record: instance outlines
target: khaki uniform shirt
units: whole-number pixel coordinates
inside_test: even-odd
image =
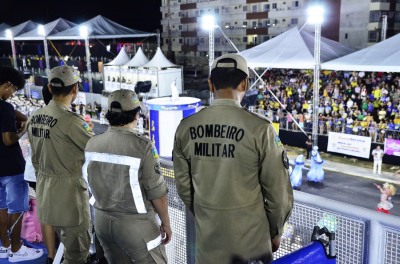
[[[85,152],[86,161],[83,170],[84,176],[87,172],[88,181],[95,200],[94,207],[110,214],[143,214],[154,210],[151,201],[162,197],[167,194],[167,188],[160,170],[160,165],[157,152],[150,140],[135,133],[133,129],[118,127],[110,127],[107,132],[93,137],[88,143]]]
[[[196,263],[200,264],[215,263],[226,264],[231,263],[234,254],[244,259],[250,259],[265,255],[272,259],[271,238],[282,234],[284,223],[289,216],[293,205],[293,194],[288,172],[288,160],[281,142],[270,122],[264,118],[252,113],[241,107],[239,103],[233,100],[220,99],[214,101],[213,105],[204,109],[197,113],[182,120],[176,131],[173,153],[173,162],[178,193],[187,207],[191,209],[195,216],[196,222]]]
[[[29,121],[28,128],[28,134],[32,152],[32,162],[36,172],[37,180],[36,192],[37,198],[38,217],[41,222],[57,226],[76,226],[89,217],[87,214],[88,201],[87,186],[82,176],[82,166],[84,162],[84,149],[88,140],[94,135],[91,129],[81,116],[69,111],[68,108],[52,100],[49,105],[34,112]]]

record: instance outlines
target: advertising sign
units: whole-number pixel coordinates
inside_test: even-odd
[[[329,132],[328,142],[328,146],[327,150],[331,152],[335,152],[353,156],[365,158],[369,158],[370,154],[371,142],[371,138],[367,137],[341,133]]]

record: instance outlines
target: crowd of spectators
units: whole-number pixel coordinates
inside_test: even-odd
[[[374,142],[384,142],[384,138],[391,138],[400,139],[400,105],[399,101],[400,95],[400,74],[376,72],[348,72],[322,71],[320,78],[319,106],[317,110],[319,117],[319,134],[327,134],[331,131],[364,136],[370,136]],[[313,94],[313,76],[312,71],[306,70],[299,71],[277,69],[266,72],[262,77],[263,81],[257,88],[257,94],[252,97],[248,97],[244,104],[248,107],[271,118],[275,122],[279,122],[284,129],[300,130],[293,120],[294,118],[301,128],[308,132],[312,132]],[[282,105],[280,105],[272,93],[278,98]]]

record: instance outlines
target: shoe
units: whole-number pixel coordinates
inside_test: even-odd
[[[11,247],[11,244],[8,248],[1,246],[0,247],[0,259],[7,258],[8,258],[9,253],[11,250],[10,251]]]
[[[23,245],[22,245],[20,249],[16,252],[9,251],[9,255],[8,260],[13,263],[16,262],[31,260],[40,258],[43,254],[43,249],[39,249],[29,248]]]

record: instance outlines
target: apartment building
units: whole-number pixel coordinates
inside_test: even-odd
[[[313,32],[314,27],[306,24],[307,18],[307,8],[316,1],[310,0],[179,0],[162,0],[161,12],[162,16],[162,50],[167,54],[173,54],[176,63],[188,67],[194,67],[199,68],[207,66],[209,47],[209,32],[201,28],[201,18],[205,15],[214,15],[217,26],[214,31],[214,48],[216,57],[223,54],[243,50],[255,46],[276,36],[295,26],[304,27],[304,29]],[[325,0],[319,2],[324,5],[325,13],[325,18],[322,28],[322,36],[356,48],[362,48],[380,40],[383,24],[382,16],[387,15],[387,25],[386,38],[399,31],[400,9],[400,0]],[[234,45],[229,44],[228,37]]]

